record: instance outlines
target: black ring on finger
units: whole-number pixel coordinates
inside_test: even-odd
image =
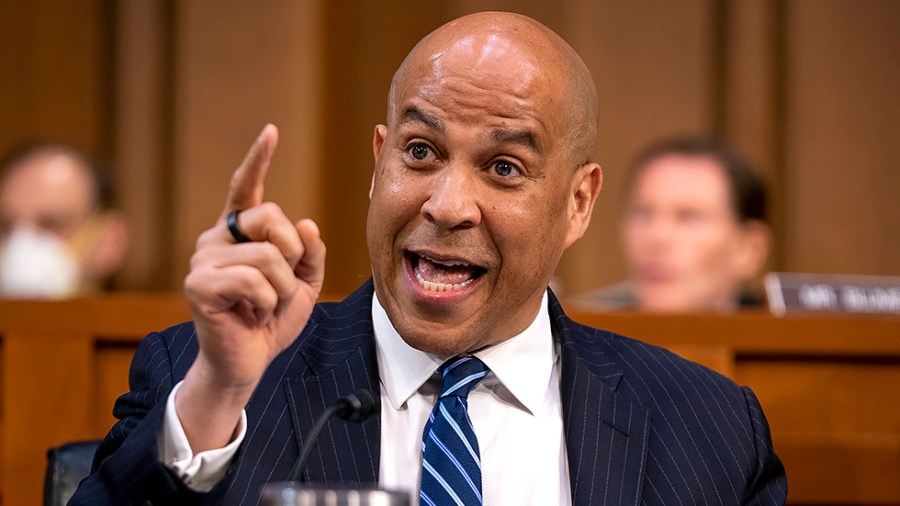
[[[234,210],[227,215],[226,222],[229,231],[237,243],[251,242],[253,240],[245,235],[238,225],[237,217],[241,210]]]

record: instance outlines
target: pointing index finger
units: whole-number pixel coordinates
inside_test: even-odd
[[[241,165],[236,169],[231,178],[230,187],[222,215],[223,219],[230,211],[241,210],[256,206],[262,202],[265,178],[275,149],[278,142],[278,130],[276,126],[270,123],[265,125],[249,150]]]

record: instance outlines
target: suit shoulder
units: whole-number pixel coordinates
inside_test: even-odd
[[[679,399],[683,402],[695,402],[706,403],[711,395],[736,406],[745,404],[744,393],[734,381],[720,373],[709,368],[680,356],[670,350],[629,337],[612,332],[576,324],[616,365],[622,370],[624,387],[646,402],[647,397],[653,399],[653,405],[660,399]]]
[[[149,333],[142,338],[135,351],[131,364],[131,375],[142,374],[142,371],[155,371],[164,363],[179,379],[184,375],[198,353],[199,347],[192,322],[184,322],[163,330]]]
[[[167,346],[182,345],[192,341],[196,341],[195,327],[193,321],[187,321],[172,326],[158,332],[154,332],[145,337],[145,339],[157,334]]]
[[[677,489],[684,485],[696,491],[705,488],[706,498],[717,498],[719,503],[754,503],[747,500],[752,494],[766,492],[782,499],[762,502],[766,504],[782,503],[786,488],[783,468],[773,451],[767,423],[757,400],[749,388],[739,386],[723,375],[699,364],[687,360],[663,348],[621,335],[576,324],[567,328],[565,321],[562,326],[569,333],[568,340],[576,346],[590,350],[587,361],[603,365],[605,373],[606,383],[620,399],[645,409],[649,419],[648,446],[652,464],[648,469],[648,483],[653,482],[660,499],[679,496]],[[716,482],[705,481],[702,469],[723,476]],[[684,476],[687,481],[669,480],[668,476]],[[719,484],[735,484],[727,489]],[[706,488],[710,483],[717,488]],[[688,485],[692,479],[696,485]]]
[[[199,347],[193,321],[188,321],[177,324],[158,332],[153,332],[145,336],[142,342],[149,341],[156,339],[162,344],[170,355],[173,362],[177,362],[179,358],[188,355],[192,361],[197,352]]]

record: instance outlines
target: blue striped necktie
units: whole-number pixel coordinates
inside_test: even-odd
[[[438,399],[425,426],[422,445],[423,463],[420,496],[421,506],[452,505],[466,506],[482,504],[481,464],[478,443],[467,412],[467,397],[470,391],[488,373],[488,368],[476,357],[457,357],[444,364],[442,372],[442,384]]]

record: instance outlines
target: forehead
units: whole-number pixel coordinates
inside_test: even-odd
[[[446,78],[457,78],[464,79],[475,85],[501,87],[510,94],[516,96],[525,96],[531,94],[538,78],[542,77],[536,55],[529,51],[521,41],[514,41],[508,37],[497,33],[488,33],[477,35],[467,35],[451,41],[428,52],[426,47],[418,69],[422,78],[434,83],[439,82]]]
[[[634,186],[634,198],[645,205],[650,203],[703,207],[731,213],[731,198],[724,169],[710,156],[665,155],[650,162],[638,172]]]
[[[10,214],[26,219],[34,219],[40,215],[70,213],[81,216],[89,212],[95,199],[92,183],[84,168],[68,157],[61,155],[43,155],[23,162],[10,170],[6,175],[0,188],[0,208],[5,213]]]
[[[482,34],[462,36],[448,41],[431,42],[415,52],[408,66],[398,80],[389,121],[395,123],[405,118],[410,106],[420,107],[430,105],[463,121],[482,121],[489,117],[498,122],[523,120],[554,135],[559,131],[564,117],[559,111],[562,99],[566,94],[564,85],[558,77],[561,72],[553,72],[553,66],[542,61],[541,53],[530,50],[527,44],[500,34],[491,32]]]

